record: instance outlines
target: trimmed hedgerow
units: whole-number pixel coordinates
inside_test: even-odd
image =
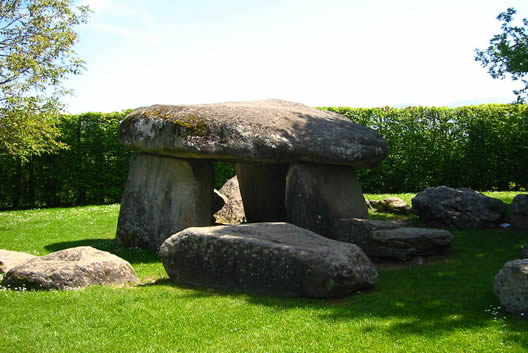
[[[388,158],[376,168],[359,171],[359,176],[365,192],[376,193],[413,192],[420,191],[429,186],[446,185],[454,187],[468,187],[478,190],[522,190],[528,188],[528,174],[525,170],[528,166],[528,105],[492,104],[455,108],[416,107],[400,108],[367,108],[329,107],[321,108],[345,115],[353,121],[377,130],[387,141],[389,148]]]
[[[329,107],[321,108],[343,114],[355,122],[375,129],[386,139],[389,147],[389,156],[377,168],[358,170],[364,192],[371,193],[418,192],[429,186],[446,185],[454,187],[468,187],[478,190],[528,190],[528,105],[495,104],[454,108],[419,107],[400,108],[365,108]],[[128,160],[132,151],[120,144],[117,137],[118,127],[127,112],[105,114],[101,113],[90,113],[63,116],[60,123],[61,140],[70,147],[55,154],[46,154],[32,157],[26,162],[0,152],[1,171],[0,176],[0,209],[12,209],[111,203],[119,202],[127,178]],[[218,189],[227,179],[234,175],[234,166],[227,162],[216,162],[215,167],[215,185]]]

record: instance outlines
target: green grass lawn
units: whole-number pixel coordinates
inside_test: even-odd
[[[516,258],[521,246],[528,243],[528,234],[511,230],[455,231],[456,240],[450,255],[443,259],[427,260],[425,264],[381,270],[377,289],[341,299],[321,300],[270,297],[189,287],[169,282],[156,254],[150,251],[125,249],[115,244],[114,239],[119,205],[0,212],[0,248],[22,251],[42,255],[73,246],[88,245],[117,254],[131,263],[143,282],[142,286],[125,288],[93,287],[78,291],[26,292],[0,290],[0,352],[309,352],[528,352],[528,320],[504,312],[492,292],[493,277],[506,261]],[[507,201],[509,196],[495,195]]]

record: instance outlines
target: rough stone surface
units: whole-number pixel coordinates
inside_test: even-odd
[[[496,226],[502,222],[506,216],[507,208],[506,204],[500,200],[486,196],[478,192],[464,188],[455,189],[444,186],[439,186],[426,189],[418,194],[412,201],[413,212],[418,215],[421,221],[428,225],[461,229],[470,229]]]
[[[528,313],[528,259],[518,259],[506,263],[494,278],[494,291],[500,302],[504,306],[507,311],[515,313]]]
[[[277,222],[286,220],[285,198],[286,176],[288,169],[288,165],[276,164],[246,163],[237,163],[235,166],[246,217],[248,222]]]
[[[528,246],[524,246],[520,251],[519,258],[522,259],[528,259]]]
[[[377,211],[382,212],[401,214],[407,214],[411,213],[411,207],[402,199],[398,197],[389,197],[380,201],[368,200],[367,205],[370,208],[376,209]]]
[[[325,238],[314,233],[287,223],[254,223],[230,226],[196,227],[185,229],[166,240],[160,249],[160,257],[170,278],[174,280],[200,286],[227,288],[273,295],[288,296],[331,297],[350,295],[361,289],[373,287],[377,283],[378,275],[372,263],[359,247]]]
[[[228,201],[228,198],[224,195],[218,190],[214,189],[213,193],[213,197],[212,210],[213,214],[218,212],[219,210],[223,208]]]
[[[226,197],[225,205],[215,214],[216,221],[220,223],[235,224],[239,224],[246,221],[243,203],[242,198],[240,192],[238,180],[236,176],[235,176],[230,179],[223,185],[219,191],[220,194]]]
[[[83,246],[63,250],[44,256],[34,258],[16,266],[7,273],[3,281],[2,285],[9,288],[48,289],[73,289],[82,288],[92,285],[139,283],[139,279],[130,264],[124,260],[110,253],[98,250],[88,246]]]
[[[511,222],[514,227],[521,230],[528,230],[528,194],[519,194],[514,197],[511,206]]]
[[[355,173],[354,169],[340,166],[326,166],[304,163],[290,165],[287,177],[286,186],[286,209],[288,217],[288,222],[309,230],[329,238],[334,238],[335,231],[334,227],[336,220],[344,218],[368,218],[368,209]]]
[[[6,273],[12,268],[36,257],[36,256],[21,252],[12,251],[8,250],[0,249],[0,273]]]
[[[352,122],[342,115],[312,108],[301,104],[277,100],[265,100],[246,102],[230,102],[217,104],[169,106],[158,105],[137,109],[130,113],[120,126],[120,141],[125,145],[146,152],[169,155],[185,158],[197,158],[254,162],[291,163],[297,161],[305,161],[318,163],[347,165],[356,168],[366,168],[375,166],[384,159],[387,153],[386,143],[378,133],[371,129]]]
[[[397,223],[372,220],[352,218],[353,219],[341,219],[336,224],[336,240],[353,243],[361,247],[368,256],[401,260],[405,260],[417,256],[439,255],[444,253],[450,246],[454,236],[448,231],[437,229],[406,227],[400,227]]]
[[[212,203],[213,195],[213,165],[211,161],[193,160],[186,160],[140,153],[131,158],[128,178],[121,205],[117,231],[117,239],[127,246],[134,246],[150,248],[157,251],[162,242],[173,234],[185,228],[192,226],[204,226],[211,225],[213,221]]]

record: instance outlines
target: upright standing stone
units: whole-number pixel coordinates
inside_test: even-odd
[[[131,158],[128,178],[122,200],[117,231],[117,239],[127,246],[147,247],[157,251],[162,242],[173,234],[191,226],[207,226],[212,224],[213,172],[213,165],[211,161],[197,160],[186,160],[140,153]]]
[[[288,222],[330,238],[335,238],[335,224],[338,219],[347,218],[368,218],[368,210],[359,184],[354,169],[349,167],[321,165],[302,163],[290,165],[286,181],[286,209],[288,217]]]
[[[247,221],[250,222],[261,222],[266,221],[270,222],[285,221],[286,219],[285,199],[286,175],[288,171],[288,165],[278,164],[244,163],[236,163],[236,171]]]
[[[511,221],[514,227],[521,230],[528,230],[528,194],[519,194],[514,197],[511,206]]]

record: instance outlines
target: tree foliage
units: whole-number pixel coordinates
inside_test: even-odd
[[[69,93],[62,85],[63,79],[70,74],[79,74],[83,68],[83,61],[78,58],[72,48],[78,39],[73,27],[86,22],[88,8],[74,5],[72,0],[0,0],[0,151],[24,158],[47,151],[52,151],[65,146],[57,140],[59,132],[56,126],[62,106],[59,99],[64,95]]]
[[[517,26],[513,24],[513,17],[516,13],[515,8],[508,8],[505,12],[501,13],[497,18],[501,23],[502,33],[495,35],[490,41],[490,46],[485,50],[481,50],[477,49],[475,60],[480,61],[483,67],[488,67],[489,74],[494,78],[503,79],[509,75],[513,80],[521,80],[524,87],[513,92],[517,95],[517,103],[525,102],[528,97],[528,80],[524,79],[528,72],[528,19],[522,19],[522,26]]]

